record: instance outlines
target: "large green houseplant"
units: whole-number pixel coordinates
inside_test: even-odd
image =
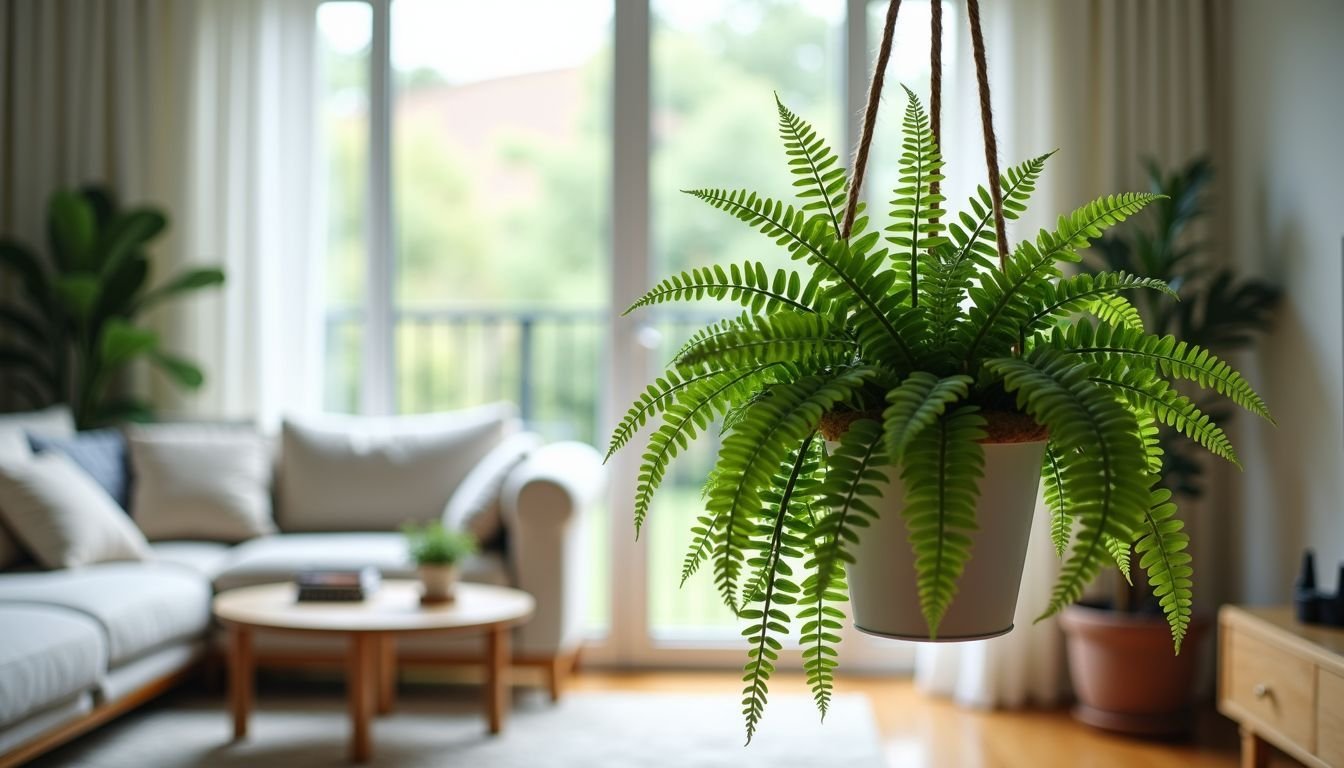
[[[1153,161],[1146,163],[1149,189],[1163,197],[1140,217],[1104,236],[1084,257],[1081,268],[1098,274],[1120,270],[1165,281],[1176,295],[1153,293],[1134,296],[1134,305],[1149,332],[1173,335],[1221,353],[1249,348],[1268,328],[1281,293],[1275,286],[1263,280],[1238,276],[1233,269],[1216,264],[1211,250],[1195,229],[1207,212],[1207,191],[1214,172],[1207,159],[1197,158],[1182,167],[1165,172]],[[1190,624],[1192,651],[1173,658],[1164,646],[1164,629],[1158,599],[1144,582],[1115,578],[1110,601],[1084,601],[1065,610],[1062,620],[1068,647],[1071,677],[1078,700],[1074,715],[1083,722],[1126,733],[1176,735],[1192,726],[1191,693],[1199,665],[1199,636],[1209,623],[1199,619]],[[1204,494],[1204,461],[1173,425],[1161,424],[1157,438],[1163,454],[1158,484],[1183,501],[1197,500]],[[1215,392],[1196,397],[1196,406],[1219,423],[1232,414],[1225,399]]]
[[[932,640],[956,601],[977,597],[957,590],[976,541],[975,530],[1002,512],[979,492],[999,447],[1037,443],[1028,497],[1042,479],[1060,553],[1071,545],[1046,616],[1072,602],[1107,561],[1129,573],[1131,543],[1160,602],[1178,651],[1191,615],[1191,568],[1170,492],[1157,485],[1162,460],[1156,423],[1168,423],[1219,457],[1234,456],[1224,432],[1167,381],[1181,378],[1212,389],[1252,412],[1268,418],[1265,404],[1237,372],[1198,346],[1145,332],[1128,292],[1169,289],[1162,281],[1119,272],[1065,276],[1060,265],[1079,261],[1079,249],[1159,196],[1145,192],[1103,197],[1059,218],[1057,226],[1009,249],[998,246],[991,194],[983,188],[954,216],[942,210],[940,152],[921,103],[910,93],[898,185],[885,229],[877,231],[851,200],[844,166],[807,123],[779,104],[779,126],[801,201],[797,206],[745,190],[697,189],[689,193],[751,225],[786,250],[801,268],[768,272],[758,263],[691,270],[660,283],[630,307],[708,297],[743,306],[747,311],[693,334],[667,372],[646,390],[614,432],[610,450],[619,450],[652,418],[663,417],[642,458],[633,512],[639,527],[670,461],[717,418],[724,417],[724,436],[683,576],[710,562],[724,603],[746,622],[749,647],[743,704],[749,739],[763,712],[768,679],[792,624],[799,621],[806,674],[823,715],[829,703],[847,579],[880,555],[855,557],[876,526],[903,518],[914,560],[906,580],[885,585],[891,600],[916,602]],[[1006,169],[1000,181],[1002,215],[1011,219],[1024,209],[1048,155]],[[984,538],[975,559],[991,557],[1000,544]]]
[[[149,287],[150,262],[145,249],[168,226],[164,213],[150,206],[121,210],[110,192],[99,186],[58,191],[53,194],[47,208],[50,259],[41,259],[36,249],[12,239],[0,239],[0,269],[17,279],[20,290],[0,305],[0,382],[20,400],[7,406],[36,408],[56,403],[69,403],[81,428],[128,419],[148,418],[148,404],[117,391],[117,374],[133,361],[146,358],[179,387],[198,388],[205,377],[195,364],[162,348],[158,334],[137,324],[140,315],[164,301],[224,283],[223,271],[212,267],[183,271],[155,287]]]

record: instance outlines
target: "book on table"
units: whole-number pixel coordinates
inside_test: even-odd
[[[380,573],[375,567],[365,567],[360,569],[311,569],[298,572],[295,579],[298,589],[298,600],[302,602],[358,602],[370,597],[377,589],[380,583]]]

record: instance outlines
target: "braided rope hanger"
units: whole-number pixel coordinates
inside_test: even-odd
[[[989,189],[992,205],[998,255],[1001,269],[1006,268],[1008,253],[995,137],[985,49],[980,17],[979,0],[966,0],[977,79]],[[853,171],[848,189],[842,236],[847,240],[852,230],[867,163],[894,35],[894,29],[901,0],[890,0],[885,20],[882,39],[870,86],[859,144],[856,151]],[[941,89],[942,70],[941,59],[942,17],[940,0],[931,0],[931,27],[930,96],[931,130],[936,142],[940,137]],[[930,194],[938,194],[937,182],[933,182]]]

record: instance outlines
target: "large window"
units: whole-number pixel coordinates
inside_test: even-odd
[[[714,304],[680,305],[640,316],[637,334],[618,332],[617,311],[658,277],[696,265],[754,260],[782,266],[788,256],[742,224],[677,191],[694,186],[748,187],[783,197],[793,189],[776,131],[774,91],[847,158],[861,104],[880,17],[864,0],[441,0],[329,0],[317,15],[323,69],[321,103],[327,191],[326,334],[326,407],[346,412],[411,413],[458,408],[501,399],[516,402],[529,426],[552,439],[577,439],[603,446],[612,411],[607,394],[639,388],[669,360],[692,328],[723,315]],[[613,517],[589,518],[590,622],[599,657],[666,662],[690,648],[736,648],[735,620],[720,603],[707,576],[678,589],[690,520],[703,512],[699,489],[716,448],[709,439],[689,450],[666,480],[641,542],[633,542],[627,498],[612,498]],[[923,91],[927,82],[927,4],[907,0],[891,77]],[[889,98],[881,129],[890,139],[899,127],[900,99]],[[882,204],[893,177],[876,167],[867,189]],[[629,472],[631,464],[617,461],[612,471]],[[631,125],[637,136],[612,134]]]

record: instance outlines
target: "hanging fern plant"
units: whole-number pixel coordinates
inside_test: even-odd
[[[823,717],[829,704],[846,593],[845,571],[898,476],[904,488],[903,516],[914,558],[911,576],[931,640],[953,602],[971,551],[987,443],[1044,441],[1040,471],[1055,545],[1064,562],[1044,619],[1076,599],[1103,565],[1114,562],[1129,577],[1131,544],[1166,615],[1177,653],[1191,618],[1192,582],[1187,540],[1167,493],[1156,486],[1162,461],[1155,423],[1169,424],[1216,455],[1237,461],[1223,431],[1168,382],[1179,378],[1219,392],[1250,412],[1269,419],[1266,405],[1238,373],[1200,347],[1146,333],[1126,294],[1139,289],[1172,293],[1162,281],[1120,273],[1066,275],[1063,270],[1103,231],[1142,210],[1156,195],[1129,193],[1103,197],[1060,217],[1056,226],[1007,249],[1001,223],[1023,212],[1049,157],[1037,157],[990,177],[997,196],[982,186],[957,215],[948,217],[938,190],[944,161],[920,100],[908,91],[899,180],[885,231],[872,231],[843,165],[806,122],[779,103],[779,128],[800,200],[792,204],[745,190],[695,189],[687,193],[741,220],[786,249],[799,268],[768,271],[758,262],[690,270],[659,283],[627,311],[672,301],[718,299],[745,311],[693,334],[663,376],[648,387],[613,433],[608,459],[651,420],[662,418],[642,457],[633,509],[637,533],[672,459],[725,415],[723,440],[683,569],[683,582],[708,562],[723,603],[749,625],[743,708],[749,741],[762,715],[770,676],[786,640],[797,627],[807,678]]]

